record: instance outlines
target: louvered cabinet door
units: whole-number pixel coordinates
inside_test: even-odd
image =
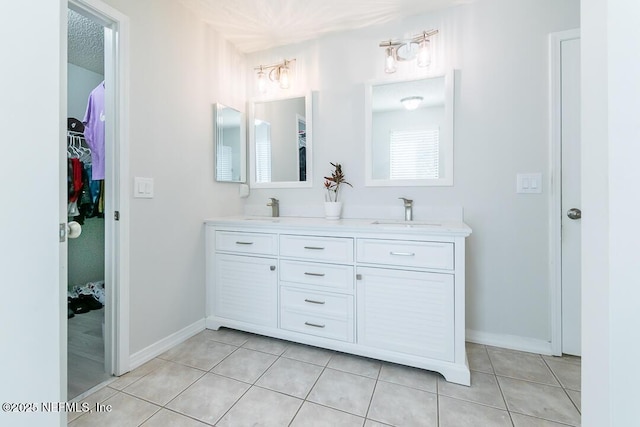
[[[358,267],[356,284],[357,306],[357,343],[365,346],[447,361],[454,361],[454,276],[450,274],[433,273],[380,268]]]
[[[215,277],[214,308],[216,316],[223,318],[241,321],[267,327],[277,327],[277,282],[276,259],[224,254],[217,254],[215,260]]]

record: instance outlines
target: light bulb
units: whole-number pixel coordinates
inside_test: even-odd
[[[267,83],[265,73],[264,73],[261,68],[258,74],[258,79],[257,83],[259,92],[264,94],[267,90]]]
[[[290,81],[289,68],[285,65],[284,65],[279,68],[279,76],[278,81],[279,79],[280,88],[284,89],[288,89],[290,86]]]
[[[422,101],[423,101],[423,97],[419,96],[410,96],[412,97],[407,97],[400,100],[406,110],[410,110],[409,111],[417,109]]]
[[[396,62],[394,56],[393,48],[391,46],[386,48],[385,68],[385,72],[388,73],[394,73],[396,70]]]
[[[417,65],[420,67],[426,67],[430,65],[431,59],[429,47],[429,40],[425,38],[419,44],[417,56]]]

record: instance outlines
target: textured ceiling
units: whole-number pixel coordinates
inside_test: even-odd
[[[76,12],[69,9],[68,14],[68,62],[99,74],[104,75],[104,27],[88,18],[85,17]]]
[[[241,51],[247,53],[264,50],[278,46],[314,39],[327,33],[360,28],[392,21],[399,18],[473,2],[473,0],[179,0],[186,6],[214,28]]]

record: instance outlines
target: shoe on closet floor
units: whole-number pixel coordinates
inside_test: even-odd
[[[73,298],[69,297],[68,300],[68,308],[73,311],[74,314],[80,314],[85,313],[90,311],[89,307],[84,301],[79,298]]]
[[[101,309],[104,305],[98,301],[94,296],[93,294],[91,295],[81,294],[78,296],[78,300],[88,308],[88,310],[94,310]]]

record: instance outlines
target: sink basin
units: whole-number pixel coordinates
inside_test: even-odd
[[[402,227],[406,228],[423,227],[441,227],[442,224],[434,222],[416,221],[394,220],[377,220],[372,222],[373,225],[378,225],[390,227]]]

